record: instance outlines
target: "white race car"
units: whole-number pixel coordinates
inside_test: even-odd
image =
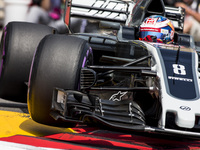
[[[33,120],[39,123],[56,126],[63,126],[72,127],[79,123],[93,124],[106,126],[118,129],[143,132],[153,132],[165,134],[180,135],[186,135],[189,137],[200,137],[200,104],[199,63],[198,50],[193,39],[190,35],[183,34],[184,11],[180,8],[166,7],[162,0],[138,0],[134,1],[104,0],[91,0],[86,4],[80,4],[76,1],[66,0],[66,6],[64,20],[68,27],[70,23],[70,17],[80,17],[85,19],[89,19],[89,23],[93,19],[106,30],[112,31],[112,35],[101,34],[97,33],[84,33],[76,34],[70,33],[66,35],[57,34],[55,29],[46,26],[27,23],[15,22],[11,22],[4,28],[4,32],[1,40],[1,52],[0,95],[2,98],[26,102],[26,93],[27,95],[28,109]],[[175,31],[174,42],[170,44],[140,41],[138,38],[139,27],[145,18],[151,15],[161,15],[166,17],[172,21],[175,27]]]

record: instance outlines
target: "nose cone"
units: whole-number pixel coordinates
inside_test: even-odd
[[[177,113],[175,121],[177,126],[185,128],[193,128],[195,124],[195,114],[191,109],[190,107],[185,107],[183,106],[181,110],[177,112]]]

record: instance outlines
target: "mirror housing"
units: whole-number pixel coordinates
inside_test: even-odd
[[[105,21],[100,21],[99,26],[99,28],[104,29],[118,30],[120,29],[120,23],[111,22]]]

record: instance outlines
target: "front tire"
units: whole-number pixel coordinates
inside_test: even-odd
[[[81,68],[85,65],[85,59],[88,52],[91,52],[90,48],[88,44],[85,40],[75,37],[64,35],[48,35],[41,41],[35,55],[34,61],[32,66],[32,70],[30,75],[28,95],[28,106],[29,112],[33,120],[39,123],[55,126],[59,126],[72,127],[76,125],[76,123],[65,123],[60,120],[54,120],[50,115],[52,100],[52,96],[54,88],[58,88],[74,90],[78,90],[80,72]]]

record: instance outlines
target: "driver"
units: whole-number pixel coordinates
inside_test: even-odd
[[[139,40],[147,41],[152,42],[166,43],[168,44],[173,42],[174,34],[174,27],[171,21],[165,17],[158,15],[152,15],[152,16],[145,18],[145,19],[141,25],[139,29],[140,30],[139,35]]]

